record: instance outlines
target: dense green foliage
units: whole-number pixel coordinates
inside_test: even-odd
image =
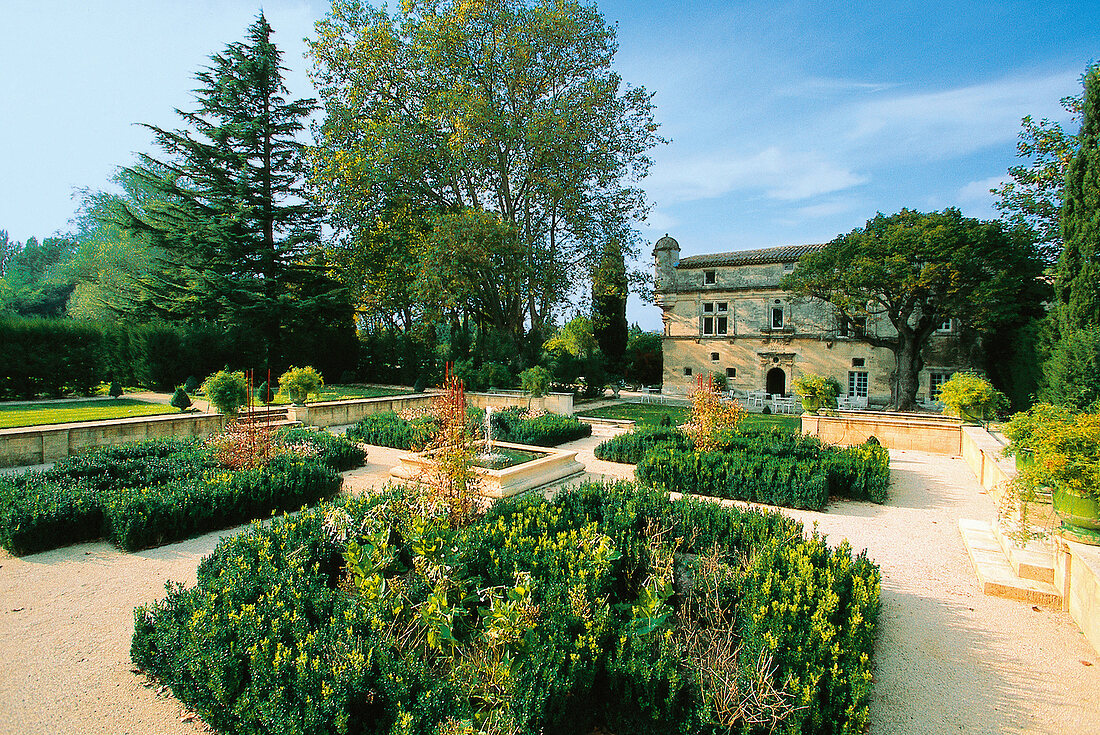
[[[995,418],[998,413],[1005,411],[1008,407],[1008,402],[1005,396],[994,388],[987,379],[974,373],[965,371],[955,373],[942,385],[937,399],[944,404],[944,412],[949,415],[960,417],[967,421],[981,422]]]
[[[220,468],[209,445],[198,440],[156,440],[122,445],[64,458],[47,471],[0,476],[0,545],[12,553],[26,554],[102,537],[128,551],[166,543],[265,516],[276,510],[294,510],[335,494],[341,481],[337,471],[361,464],[363,452],[346,441],[316,432],[292,432],[279,437],[279,444],[289,449],[277,452],[268,462],[256,468],[233,471]]]
[[[496,505],[485,518],[462,530],[449,528],[445,515],[430,514],[417,496],[396,490],[319,507],[224,540],[200,565],[195,586],[169,585],[165,599],[136,610],[131,656],[135,664],[164,681],[187,706],[220,731],[244,734],[419,733],[495,731],[589,735],[596,727],[619,733],[863,733],[868,726],[872,651],[878,610],[879,576],[876,566],[844,544],[834,548],[790,518],[687,500],[678,502],[625,484],[568,489],[550,502],[535,498]]]
[[[852,232],[837,237],[824,248],[803,257],[797,269],[783,278],[782,288],[796,296],[818,298],[832,305],[843,319],[864,320],[868,326],[857,338],[874,346],[890,349],[896,358],[891,403],[901,410],[915,408],[920,373],[924,364],[923,352],[938,328],[948,318],[989,341],[1013,344],[1013,335],[1042,312],[1048,289],[1040,277],[1044,265],[1029,231],[1005,228],[1003,224],[964,217],[952,207],[940,212],[923,213],[905,209],[891,216],[880,214]],[[893,330],[870,328],[879,323],[888,324]]]
[[[192,402],[189,396],[183,386],[181,386],[176,388],[170,400],[170,405],[178,409],[182,412],[191,406]]]
[[[0,319],[0,398],[32,398],[38,395],[55,397],[67,392],[88,396],[104,376],[102,357],[104,337],[101,329],[95,325],[70,320],[32,319]]]
[[[9,240],[8,233],[0,229],[0,314],[55,318],[65,314],[67,302],[76,284],[71,265],[76,245],[67,238],[46,238],[40,243],[33,236],[24,243]]]

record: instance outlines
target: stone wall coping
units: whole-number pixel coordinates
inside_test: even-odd
[[[1100,547],[1084,544],[1067,539],[1061,537],[1060,542],[1065,544],[1073,556],[1075,560],[1080,560],[1089,570],[1094,578],[1100,581]]]
[[[46,424],[0,429],[0,437],[13,437],[22,434],[30,434],[88,428],[121,426],[150,423],[171,422],[189,419],[219,417],[220,413],[187,412],[178,413],[158,414],[123,418],[52,424]]]

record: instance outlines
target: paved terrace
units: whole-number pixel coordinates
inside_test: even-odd
[[[783,510],[820,530],[835,544],[845,537],[857,551],[865,548],[883,571],[882,607],[876,653],[871,733],[878,735],[937,733],[1034,733],[1100,735],[1100,660],[1066,613],[981,594],[958,531],[959,518],[993,519],[995,507],[961,459],[910,451],[892,451],[892,499],[885,505],[845,501],[832,502],[825,513]],[[166,579],[193,584],[198,561],[235,528],[139,553],[124,553],[104,543],[82,544],[21,558],[0,553],[0,733],[128,733],[135,735],[207,732],[173,697],[132,672],[128,654],[134,607],[162,597]],[[386,479],[400,452],[371,446],[366,467],[346,473],[345,491],[363,493]],[[592,453],[601,436],[569,444],[588,469],[587,479],[630,478],[633,467],[595,460]]]

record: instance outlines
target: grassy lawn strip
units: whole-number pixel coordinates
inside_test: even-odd
[[[581,409],[577,414],[597,418],[623,419],[632,420],[642,427],[650,427],[659,425],[663,417],[667,415],[675,426],[685,423],[690,415],[690,406],[632,403],[622,403],[617,405],[588,410]],[[763,429],[775,427],[787,432],[798,433],[800,429],[800,419],[796,416],[786,415],[746,413],[742,424],[743,428]]]
[[[0,428],[8,428],[115,419],[142,416],[178,413],[177,409],[164,404],[153,404],[131,399],[122,398],[109,400],[77,401],[62,403],[27,404],[12,406],[0,406]]]
[[[320,396],[310,396],[307,403],[364,398],[374,398],[392,396],[410,395],[414,392],[408,389],[359,386],[328,385],[321,388]],[[286,394],[277,394],[273,405],[289,405],[290,401]]]

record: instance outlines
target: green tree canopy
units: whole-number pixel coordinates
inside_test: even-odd
[[[1002,223],[965,218],[954,208],[926,214],[906,209],[890,217],[880,213],[863,227],[834,239],[828,246],[801,259],[796,270],[783,279],[782,287],[797,296],[821,299],[833,305],[843,318],[866,319],[868,326],[860,339],[872,345],[890,349],[895,357],[893,404],[902,411],[915,407],[920,372],[923,367],[922,350],[943,320],[953,318],[984,335],[1022,323],[1041,312],[1044,288],[1040,277],[1043,265],[1029,231],[1005,228]],[[886,320],[893,330],[873,328],[881,320]]]
[[[24,316],[57,317],[65,313],[66,305],[76,285],[76,280],[72,273],[71,264],[76,248],[75,243],[67,237],[48,237],[40,242],[33,236],[24,243],[10,241],[6,231],[0,231],[0,310]]]
[[[304,195],[303,145],[296,137],[315,105],[312,99],[287,101],[279,52],[271,41],[272,28],[262,14],[248,29],[246,41],[229,44],[223,52],[211,56],[211,65],[197,74],[196,112],[177,111],[188,127],[171,131],[147,124],[166,156],[163,160],[142,154],[138,164],[122,171],[128,195],[110,218],[128,231],[142,234],[161,256],[154,271],[137,279],[140,289],[128,309],[133,314],[246,327],[261,335],[268,349],[268,363],[278,368],[294,358],[293,351],[311,348],[302,334],[352,333],[351,313],[345,291],[328,276],[319,249],[321,213]]]
[[[651,166],[646,153],[658,141],[649,93],[626,85],[610,67],[616,48],[614,33],[594,7],[567,0],[469,2],[454,0],[411,0],[391,14],[355,0],[335,0],[330,15],[318,24],[318,38],[310,44],[315,79],[325,111],[314,156],[313,181],[344,244],[353,247],[364,241],[353,233],[376,227],[394,200],[435,211],[437,234],[425,253],[434,264],[447,257],[466,262],[443,278],[461,294],[478,285],[467,278],[484,265],[483,256],[445,248],[462,247],[486,234],[486,212],[499,221],[500,236],[492,235],[488,261],[511,248],[507,273],[495,272],[496,294],[473,294],[479,320],[513,335],[546,332],[557,310],[590,272],[604,239],[614,235],[625,252],[636,243],[629,224],[648,209],[642,191],[634,185]],[[432,290],[435,298],[452,297]]]

